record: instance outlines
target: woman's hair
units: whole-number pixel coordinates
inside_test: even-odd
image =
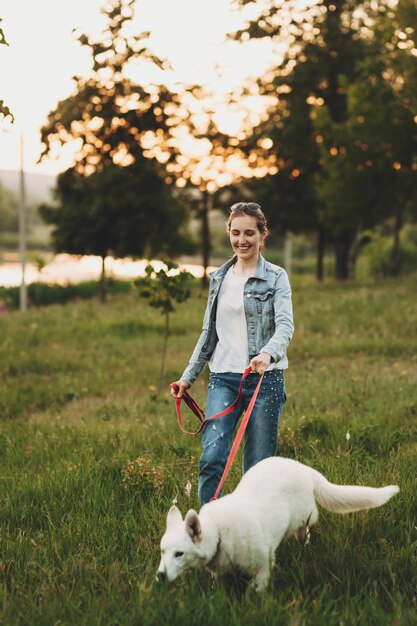
[[[265,235],[265,238],[269,233],[266,218],[259,204],[252,202],[237,202],[230,207],[230,213],[226,222],[227,230],[230,231],[232,219],[237,216],[247,215],[255,218],[259,232]]]

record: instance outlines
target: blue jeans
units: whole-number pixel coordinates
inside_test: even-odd
[[[245,432],[243,455],[243,472],[245,472],[262,459],[275,455],[277,448],[277,438],[278,424],[286,399],[284,373],[282,369],[273,369],[265,373],[263,381]],[[242,396],[239,406],[230,413],[209,423],[203,430],[202,439],[202,454],[200,459],[198,492],[201,505],[207,503],[213,496],[220,480],[232,445],[234,432],[240,417],[247,408],[259,380],[259,374],[253,373],[246,377],[243,383]],[[211,373],[208,386],[207,404],[205,413],[207,418],[222,411],[233,403],[238,393],[241,377],[240,373]]]

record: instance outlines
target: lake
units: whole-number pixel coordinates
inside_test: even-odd
[[[101,272],[101,257],[89,255],[83,256],[75,256],[67,254],[57,254],[40,272],[34,263],[27,263],[25,270],[25,283],[40,282],[55,284],[77,283],[90,280],[97,280]],[[106,263],[106,271],[108,276],[117,279],[132,279],[145,275],[145,267],[150,262],[146,260],[116,259],[107,256]],[[20,264],[15,262],[9,262],[0,265],[0,286],[16,286],[20,285],[22,277]],[[181,263],[180,268],[188,271],[196,277],[201,277],[203,273],[203,267],[197,264]],[[152,259],[151,263],[157,271],[163,266],[163,262]],[[217,267],[209,267],[208,271],[213,271]]]

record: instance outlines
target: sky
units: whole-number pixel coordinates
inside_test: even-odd
[[[0,120],[0,169],[17,170],[20,166],[20,145],[19,136],[23,136],[24,171],[42,174],[55,175],[72,164],[72,150],[64,149],[58,160],[50,160],[36,164],[41,152],[40,129],[59,100],[64,99],[74,91],[73,75],[86,76],[92,63],[87,49],[81,47],[72,33],[74,28],[89,35],[100,34],[104,23],[100,10],[106,0],[1,0],[0,5],[1,26],[9,46],[0,46],[0,64],[1,70],[0,97],[16,116],[13,124]],[[250,42],[243,44],[225,41],[225,34],[241,27],[243,23],[243,14],[234,8],[231,0],[137,0],[135,22],[140,30],[151,30],[149,47],[158,55],[169,59],[174,68],[176,80],[209,85],[216,90],[220,116],[230,128],[238,123],[221,103],[223,97],[248,76],[257,76],[271,64],[273,52],[271,45],[266,42]]]

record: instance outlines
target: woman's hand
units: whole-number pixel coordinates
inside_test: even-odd
[[[256,356],[251,360],[250,365],[252,372],[256,372],[260,375],[262,375],[270,364],[271,362],[271,355],[265,352],[262,352]]]
[[[170,391],[171,395],[175,398],[181,398],[186,390],[191,387],[190,383],[184,380],[181,379],[172,383],[173,384],[177,385],[178,389],[178,394],[171,386]]]

